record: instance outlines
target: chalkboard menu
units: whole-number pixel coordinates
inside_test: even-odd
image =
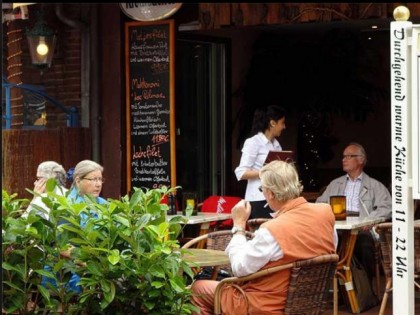
[[[152,22],[126,22],[125,27],[125,54],[126,76],[126,103],[127,127],[126,132],[127,146],[126,150],[127,158],[127,190],[131,191],[132,187],[147,188],[156,188],[162,186],[176,186],[174,93],[174,20]]]

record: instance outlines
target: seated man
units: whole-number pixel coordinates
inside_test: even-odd
[[[367,175],[363,170],[367,162],[367,158],[365,150],[360,144],[352,142],[346,147],[343,153],[342,165],[344,170],[347,174],[333,180],[327,187],[323,194],[317,198],[316,202],[329,203],[330,196],[337,195],[346,195],[346,210],[361,217],[382,217],[386,219],[391,219],[391,196],[389,191],[383,184]],[[369,227],[365,231],[360,231],[356,243],[354,254],[364,266],[371,280],[374,273],[374,244]]]
[[[232,230],[233,236],[226,250],[231,262],[232,271],[235,276],[245,276],[267,268],[285,264],[298,260],[311,258],[319,255],[335,253],[335,247],[337,239],[334,227],[335,220],[330,206],[326,204],[320,204],[308,203],[304,198],[299,196],[303,188],[300,183],[295,167],[291,164],[281,161],[273,161],[260,169],[261,189],[268,204],[273,211],[273,219],[265,223],[257,230],[253,239],[248,242],[245,236],[246,223],[251,213],[251,204],[243,199],[231,210],[234,226]],[[222,293],[222,314],[282,314],[285,307],[289,283],[289,271],[284,270],[275,275],[271,275],[250,281],[240,287],[228,286]],[[192,284],[192,302],[201,309],[201,315],[213,314],[213,306],[214,292],[218,282],[210,280],[198,280]],[[247,313],[247,303],[249,312]]]

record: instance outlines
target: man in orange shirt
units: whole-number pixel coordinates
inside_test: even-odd
[[[234,226],[232,230],[233,237],[225,251],[229,256],[234,276],[246,276],[260,270],[284,264],[303,259],[307,259],[324,254],[335,253],[337,238],[334,226],[335,220],[331,207],[327,204],[316,204],[307,202],[304,197],[299,197],[303,188],[299,181],[298,175],[293,164],[280,161],[273,161],[260,169],[261,189],[268,204],[273,211],[273,219],[265,223],[257,230],[253,239],[248,242],[245,236],[246,223],[251,212],[251,204],[243,199],[232,210],[232,215]],[[288,291],[290,270],[282,270],[277,274],[253,280],[242,285],[240,290],[232,286],[227,286],[222,293],[222,308],[223,314],[282,314],[284,309]],[[200,308],[202,315],[213,314],[213,304],[214,292],[218,282],[209,280],[197,280],[192,287],[193,294],[192,302]]]

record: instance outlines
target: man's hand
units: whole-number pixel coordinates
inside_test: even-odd
[[[233,225],[236,226],[241,227],[245,229],[246,227],[246,223],[250,215],[251,211],[251,206],[249,202],[244,200],[241,200],[233,207],[231,213],[232,213]]]

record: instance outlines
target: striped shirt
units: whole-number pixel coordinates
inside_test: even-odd
[[[349,211],[354,211],[358,212],[360,211],[359,206],[359,194],[361,187],[362,178],[362,174],[361,174],[353,181],[347,174],[347,179],[345,188],[344,193],[346,196],[346,210]]]

